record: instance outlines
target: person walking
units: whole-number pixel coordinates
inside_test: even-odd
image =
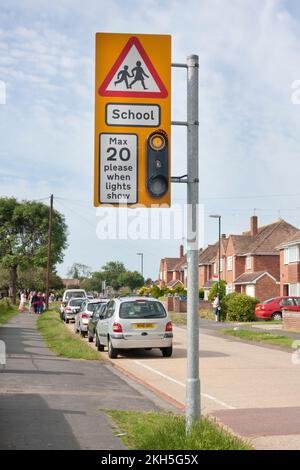
[[[25,309],[26,298],[26,294],[25,291],[21,291],[20,297],[19,312],[24,313]]]
[[[213,308],[213,312],[215,316],[215,321],[218,322],[219,320],[219,300],[218,296],[215,296],[212,303]]]
[[[38,296],[37,305],[37,312],[35,313],[39,314],[42,314],[44,309],[44,298],[41,292],[38,292],[37,298]]]
[[[38,312],[39,297],[36,291],[34,291],[31,299],[31,307],[33,311],[33,313],[37,314]]]

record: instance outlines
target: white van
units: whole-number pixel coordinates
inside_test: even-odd
[[[62,300],[60,309],[61,313],[62,314],[68,302],[71,298],[87,298],[87,295],[85,290],[83,289],[68,289],[64,291],[63,298]]]

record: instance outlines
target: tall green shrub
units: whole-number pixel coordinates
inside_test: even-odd
[[[249,296],[245,294],[234,293],[227,296],[226,295],[227,299],[224,299],[226,306],[227,312],[226,319],[230,321],[238,321],[242,322],[251,321],[255,320],[255,305],[259,302],[256,298]]]

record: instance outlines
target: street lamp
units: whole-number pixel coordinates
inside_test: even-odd
[[[137,253],[138,256],[141,256],[141,273],[144,278],[144,272],[143,274],[144,269],[143,268],[143,253]]]
[[[214,214],[208,216],[212,218],[218,219],[219,231],[219,241],[218,260],[218,305],[219,313],[218,318],[220,321],[220,315],[221,311],[220,306],[220,288],[221,288],[220,284],[221,278],[220,279],[221,267],[221,215]]]

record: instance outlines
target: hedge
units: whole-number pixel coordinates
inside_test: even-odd
[[[226,313],[226,319],[229,321],[235,321],[244,322],[251,321],[255,320],[255,306],[260,301],[256,298],[247,295],[245,294],[233,293],[228,295],[224,298],[222,303]]]

